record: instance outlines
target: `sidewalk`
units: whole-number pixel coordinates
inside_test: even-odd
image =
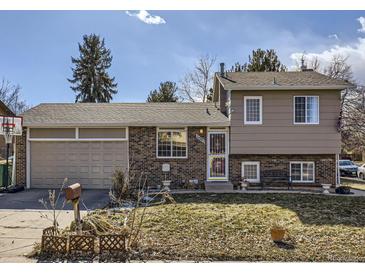
[[[41,211],[43,215],[47,214],[51,218],[51,211],[41,210],[0,210],[0,262],[36,262],[34,260],[24,257],[24,255],[32,251],[34,242],[40,243],[43,229],[52,225],[52,221],[46,219],[41,217]],[[58,221],[61,227],[68,226],[74,218],[73,211],[68,211],[62,210],[58,218]],[[86,215],[86,210],[81,213]]]

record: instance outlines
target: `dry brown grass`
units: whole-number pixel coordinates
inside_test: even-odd
[[[197,194],[183,195],[174,195],[177,204],[163,205],[147,208],[142,228],[143,235],[144,259],[189,260],[203,261],[208,260],[276,261],[365,261],[365,197],[340,197],[317,195],[279,194],[223,194],[219,195],[203,194]],[[287,228],[290,235],[286,239],[285,243],[278,245],[272,242],[270,236],[270,228],[275,221],[280,221]]]

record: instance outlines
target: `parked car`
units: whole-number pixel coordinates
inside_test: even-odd
[[[358,175],[358,166],[355,164],[350,160],[340,160],[339,162],[340,176],[351,177],[357,177]]]
[[[361,179],[365,180],[365,164],[364,164],[359,167],[358,168],[358,177]]]

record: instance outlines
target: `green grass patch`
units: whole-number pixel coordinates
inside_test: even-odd
[[[163,205],[147,208],[142,228],[143,236],[144,259],[189,260],[201,261],[210,260],[277,261],[365,261],[365,198],[361,197],[287,194],[180,194],[175,196],[176,204]],[[278,245],[272,242],[270,235],[270,229],[273,223],[278,221],[283,222],[289,233],[284,244]]]

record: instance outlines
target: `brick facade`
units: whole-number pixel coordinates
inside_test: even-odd
[[[166,163],[170,164],[170,173],[166,177],[166,179],[173,181],[172,187],[180,182],[192,179],[197,179],[201,182],[206,181],[206,137],[207,131],[206,127],[189,127],[187,131],[188,141],[188,159],[160,159],[156,157],[156,127],[129,127],[129,156],[131,172],[139,173],[143,172],[147,177],[149,185],[160,185],[162,180],[166,180],[162,169],[162,164]],[[205,139],[205,143],[199,141],[196,137],[197,134]],[[201,129],[204,133],[199,133]]]
[[[289,165],[291,161],[311,161],[315,162],[315,183],[311,185],[319,185],[325,183],[335,185],[336,181],[336,156],[333,154],[325,154],[321,155],[230,155],[229,163],[230,171],[229,177],[231,182],[237,182],[241,180],[241,161],[260,161],[260,177],[263,177],[263,173],[272,170],[281,170],[289,174]],[[309,183],[304,183],[307,185]]]
[[[16,184],[26,186],[26,128],[23,128],[23,132],[22,136],[16,136],[16,156],[15,154],[16,162]]]
[[[165,176],[162,170],[162,164],[166,163],[170,164],[170,173],[165,178],[173,181],[172,187],[177,187],[180,182],[192,179],[198,179],[201,183],[206,180],[207,164],[207,153],[206,149],[207,131],[207,127],[189,127],[187,132],[188,140],[188,159],[158,159],[156,156],[156,127],[129,127],[129,159],[131,171],[137,174],[143,173],[147,176],[149,185],[160,185]],[[329,183],[335,185],[336,179],[336,159],[334,154],[318,155],[229,155],[229,180],[234,183],[241,181],[241,161],[260,161],[260,172],[262,177],[264,172],[270,170],[283,170],[289,174],[289,161],[315,161],[315,184],[311,185],[318,185],[322,183]],[[16,185],[26,185],[26,130],[24,127],[23,136],[16,136]],[[205,140],[205,144],[196,138],[196,134],[200,136]]]

